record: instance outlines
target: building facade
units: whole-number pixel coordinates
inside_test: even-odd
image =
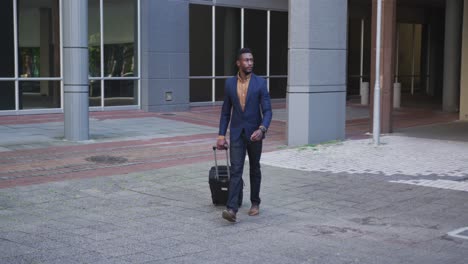
[[[267,79],[271,98],[286,99],[288,112],[288,142],[291,146],[344,138],[346,115],[346,101],[361,96],[363,83],[370,83],[370,105],[372,106],[373,63],[375,56],[376,8],[377,0],[135,0],[6,0],[0,2],[0,24],[4,37],[0,43],[0,91],[0,115],[100,111],[127,109],[142,109],[146,111],[172,111],[187,110],[192,105],[210,105],[220,103],[223,97],[224,81],[235,73],[235,53],[241,47],[252,48],[255,58],[255,72]],[[423,101],[446,111],[459,112],[462,120],[468,120],[468,52],[467,0],[385,0],[383,5],[382,66],[379,75],[382,79],[382,132],[392,132],[392,114],[396,96],[406,106]],[[75,65],[87,63],[88,74],[80,79],[88,84],[86,89],[73,88]],[[87,43],[87,60],[78,60],[71,55],[83,48],[74,46],[70,40],[81,40]],[[77,93],[86,93],[86,103],[75,99]],[[71,32],[84,26],[83,37]],[[66,115],[66,123],[75,122],[76,117]],[[80,8],[74,6],[78,2],[82,4]],[[395,95],[395,82],[399,93]]]

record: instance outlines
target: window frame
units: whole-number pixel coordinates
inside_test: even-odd
[[[0,110],[0,115],[25,114],[36,114],[59,113],[63,113],[64,109],[63,64],[64,66],[63,55],[63,0],[58,0],[59,30],[59,37],[60,75],[57,77],[19,77],[19,57],[18,59],[19,42],[18,32],[19,30],[18,12],[19,8],[18,4],[18,0],[9,0],[13,2],[13,21],[14,63],[14,77],[0,77],[0,82],[14,82],[15,96],[15,108],[11,110]],[[135,47],[137,51],[134,55],[137,61],[134,67],[138,69],[136,76],[126,77],[105,77],[103,68],[104,52],[104,27],[103,6],[104,0],[99,0],[100,18],[99,16],[100,30],[100,51],[101,69],[100,76],[96,77],[88,77],[88,81],[96,80],[101,82],[101,106],[90,106],[88,111],[99,111],[135,109],[141,109],[141,104],[142,100],[141,95],[141,0],[136,0],[135,22],[137,23],[135,39]],[[39,81],[60,81],[60,108],[19,109],[20,105],[20,94],[19,92],[20,82],[36,82]],[[104,101],[105,97],[104,90],[104,80],[132,80],[137,81],[137,104],[125,106],[105,106]]]
[[[212,36],[212,52],[211,56],[212,62],[212,74],[204,76],[196,76],[190,75],[189,78],[190,80],[199,79],[203,79],[212,80],[212,97],[211,101],[201,102],[194,102],[190,101],[190,104],[195,104],[218,103],[221,101],[216,101],[216,80],[221,79],[227,79],[233,76],[224,76],[216,75],[216,8],[218,7],[223,8],[227,7],[232,8],[239,8],[241,13],[240,24],[241,22],[240,29],[241,34],[240,39],[240,48],[244,47],[245,29],[244,20],[245,14],[245,10],[261,10],[267,12],[267,36],[265,45],[266,51],[266,75],[259,75],[267,80],[267,86],[269,91],[270,87],[270,79],[275,78],[287,78],[287,75],[271,75],[270,70],[270,58],[271,52],[270,48],[271,42],[270,38],[271,34],[271,29],[270,25],[271,21],[271,11],[279,12],[283,12],[288,13],[287,11],[270,9],[254,8],[245,8],[233,7],[221,5],[216,5],[197,3],[190,3],[189,9],[191,5],[198,5],[211,6],[212,10],[212,26],[211,30]]]

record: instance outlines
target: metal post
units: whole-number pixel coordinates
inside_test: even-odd
[[[267,12],[267,52],[267,90],[270,91],[270,46],[271,30],[270,26],[271,20],[271,12],[269,9]]]
[[[377,19],[376,54],[376,62],[375,77],[374,96],[374,100],[373,123],[373,139],[374,145],[379,145],[380,141],[380,121],[381,123],[380,110],[381,106],[380,101],[381,100],[380,96],[381,92],[380,81],[380,65],[381,43],[381,26],[382,8],[381,3],[382,5],[382,0],[377,0]]]
[[[216,7],[212,5],[212,80],[211,78],[212,84],[212,102],[213,104],[216,100],[215,93],[216,82],[215,78],[216,74],[216,69],[215,65],[216,59],[216,44],[215,40],[216,36]]]
[[[364,53],[364,36],[365,24],[365,20],[363,19],[361,19],[361,42],[360,59],[360,87],[362,86],[363,80],[363,71]]]
[[[15,22],[13,23],[14,29],[14,69],[15,83],[14,81],[15,87],[15,111],[21,110],[19,108],[19,83],[18,81],[19,75],[18,68],[19,70],[18,64],[19,66],[18,57],[18,14],[17,9],[18,9],[17,5],[17,1],[13,1],[13,17]]]
[[[399,39],[400,31],[400,24],[397,24],[396,43],[396,55],[395,72],[395,83],[398,83],[399,67],[399,49],[400,43]]]
[[[87,140],[89,137],[89,96],[88,92],[89,88],[88,79],[88,0],[65,0],[63,3],[63,35],[63,46],[64,68],[63,76],[64,88],[64,107],[65,139],[75,141]]]
[[[412,27],[412,61],[411,80],[411,95],[414,95],[414,91],[415,87],[414,88],[415,80],[415,48],[416,42],[415,35],[416,33],[415,28],[415,24],[413,24]]]
[[[244,28],[245,30],[244,25],[245,21],[244,20],[244,8],[241,8],[241,48],[244,48]]]

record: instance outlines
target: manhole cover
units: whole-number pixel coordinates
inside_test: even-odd
[[[463,227],[465,228],[461,228],[450,232],[447,234],[450,235],[450,236],[468,240],[468,227]]]
[[[92,156],[85,159],[87,161],[96,163],[111,164],[119,164],[127,162],[127,159],[122,157],[111,156],[107,155],[102,155],[98,156]]]

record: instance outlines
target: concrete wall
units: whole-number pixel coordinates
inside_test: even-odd
[[[156,1],[150,0],[141,0],[141,22],[142,70],[141,74],[142,80],[142,109],[146,111],[168,111],[187,110],[189,106],[189,0],[160,0]],[[172,100],[167,101],[165,97],[166,93],[172,93]]]

